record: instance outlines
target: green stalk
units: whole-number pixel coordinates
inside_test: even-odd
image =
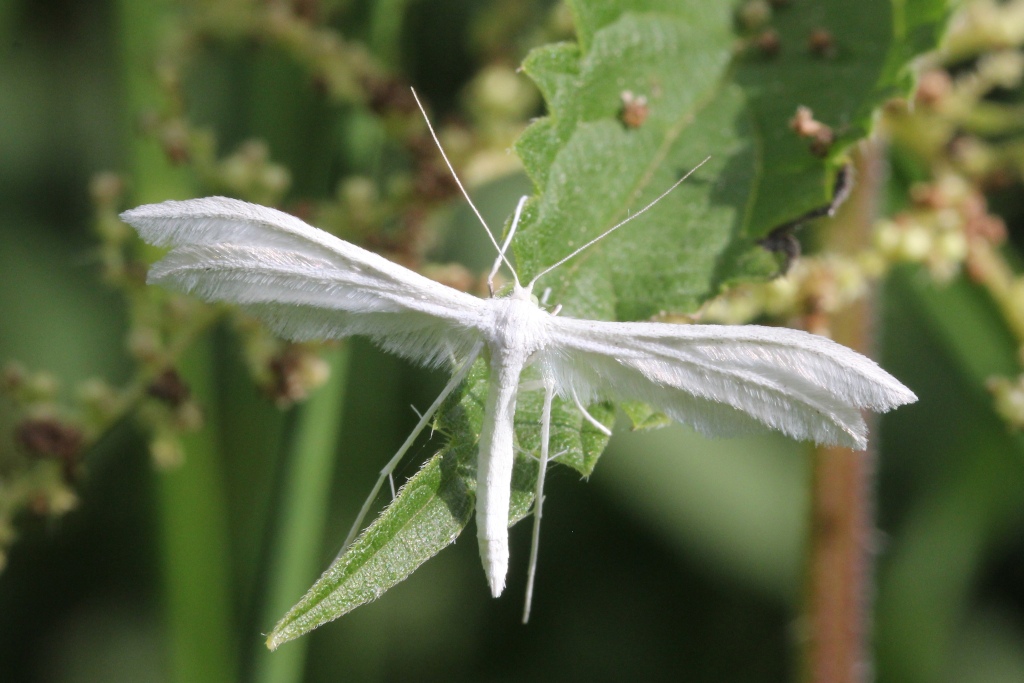
[[[391,69],[397,68],[400,57],[400,48],[402,24],[408,5],[408,0],[378,0],[372,7],[370,26],[370,45],[372,53],[379,61]]]
[[[237,641],[233,627],[230,564],[226,502],[220,466],[219,430],[215,420],[215,365],[211,338],[203,337],[183,358],[179,371],[205,409],[203,427],[183,440],[187,459],[180,468],[161,474],[158,487],[163,553],[165,617],[167,621],[172,681],[187,682],[227,682],[237,680],[236,665]]]
[[[201,431],[185,440],[186,462],[176,471],[163,474],[157,486],[161,537],[164,600],[169,668],[168,680],[183,683],[232,681],[236,679],[235,637],[231,625],[231,608],[228,541],[225,498],[220,475],[214,384],[211,342],[207,338],[197,343],[184,357],[179,371],[205,409],[207,423]],[[161,44],[167,22],[173,21],[174,4],[166,0],[143,2],[121,0],[117,6],[121,53],[125,146],[132,172],[130,185],[135,203],[194,196],[194,180],[187,168],[173,166],[159,145],[136,134],[136,122],[143,111],[162,108],[165,96],[155,78],[155,47]]]
[[[121,75],[124,104],[122,108],[128,161],[131,167],[131,187],[134,200],[139,204],[194,196],[195,182],[188,168],[182,165],[175,166],[170,163],[164,150],[154,140],[141,137],[137,132],[139,120],[143,113],[161,109],[166,97],[156,79],[156,49],[163,40],[165,29],[174,19],[175,3],[170,0],[151,0],[147,2],[120,1],[118,5],[119,37],[121,53]]]
[[[262,621],[268,630],[308,589],[317,575],[323,543],[323,532],[329,508],[329,495],[344,404],[349,362],[349,345],[342,345],[329,351],[325,357],[331,368],[330,380],[301,407],[285,457],[286,467],[281,488],[281,503],[277,512],[277,526],[271,541],[268,575]],[[287,683],[302,680],[308,639],[301,639],[274,653],[262,650],[256,653],[254,682],[262,683]]]

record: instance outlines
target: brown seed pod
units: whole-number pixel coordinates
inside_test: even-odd
[[[174,408],[181,406],[190,396],[190,389],[174,368],[167,368],[158,375],[147,387],[147,394],[165,403]]]

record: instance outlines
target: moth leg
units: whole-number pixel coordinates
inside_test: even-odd
[[[516,453],[537,462],[540,462],[540,457],[534,455],[526,449],[516,446]],[[555,454],[549,456],[548,461],[549,463],[553,462],[569,453],[569,450],[562,450]]]
[[[574,389],[571,394],[577,408],[581,413],[585,420],[608,437],[612,436],[612,431],[607,427],[591,415],[582,404]]]
[[[551,413],[554,388],[553,381],[545,378],[545,391],[542,411],[541,430],[541,443],[539,465],[534,507],[534,518],[529,565],[522,623],[527,624],[529,619],[539,550],[540,525],[542,516],[543,492],[545,478],[549,457]]]
[[[423,414],[414,405],[410,405],[410,407],[418,419],[423,419]],[[431,425],[431,429],[429,437],[432,438],[434,433],[434,427],[435,426]],[[393,496],[394,498],[394,486],[393,481],[391,485]]]
[[[560,451],[553,455],[548,458],[548,463],[553,462],[564,456],[569,454],[569,449]]]
[[[468,374],[473,364],[483,348],[483,341],[476,343],[461,367],[455,373],[436,399],[424,413],[410,434],[393,457],[385,466],[371,492],[359,512],[355,521],[338,554],[338,558],[354,539],[361,528],[362,523],[369,511],[384,482],[391,479],[392,474],[401,460],[451,392],[461,384]],[[392,482],[392,491],[394,496],[394,487]]]

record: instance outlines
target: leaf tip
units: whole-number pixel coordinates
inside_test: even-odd
[[[276,628],[267,638],[265,643],[268,650],[273,652],[282,644],[288,640],[288,638],[283,636]]]

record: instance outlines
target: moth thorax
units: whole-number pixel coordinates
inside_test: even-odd
[[[494,322],[491,333],[491,343],[499,348],[527,357],[543,345],[542,341],[546,327],[544,318],[549,315],[531,301],[510,297],[495,301]]]

